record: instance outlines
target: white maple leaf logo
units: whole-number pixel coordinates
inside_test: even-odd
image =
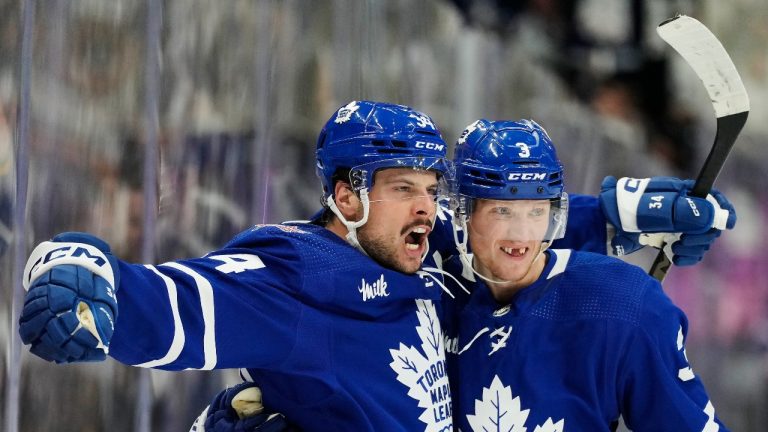
[[[504,386],[497,374],[488,388],[484,388],[482,394],[482,400],[475,400],[475,414],[467,414],[467,419],[473,431],[478,432],[524,432],[528,431],[525,425],[530,413],[530,409],[522,410],[520,397],[513,397],[511,386]],[[550,417],[543,425],[536,426],[533,432],[564,432],[564,419],[554,423]]]
[[[357,101],[353,101],[338,110],[336,120],[335,118],[334,123],[339,124],[345,123],[351,119],[352,114],[354,114],[359,108]]]
[[[537,425],[533,432],[564,432],[564,419],[561,419],[558,423],[554,423],[551,418],[548,418],[546,422],[542,425],[538,426]]]
[[[425,432],[440,432],[452,430],[451,396],[445,364],[444,343],[442,332],[433,303],[429,300],[416,300],[417,308],[417,316],[419,324],[416,329],[421,341],[420,349],[400,343],[399,349],[389,349],[393,360],[389,366],[396,372],[398,381],[405,385],[409,388],[407,395],[418,401],[418,407],[425,409],[419,419],[426,424]]]
[[[462,144],[465,143],[468,136],[470,134],[475,130],[477,129],[480,122],[480,120],[477,120],[472,123],[468,125],[460,135],[460,136],[457,141],[458,144]]]
[[[495,376],[489,388],[484,388],[482,394],[482,400],[475,400],[475,415],[467,415],[467,419],[473,431],[493,431],[526,432],[525,424],[530,410],[522,410],[519,396],[513,399],[511,388],[503,385],[499,377]]]

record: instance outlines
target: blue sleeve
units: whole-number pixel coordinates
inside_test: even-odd
[[[688,328],[686,316],[662,291],[660,283],[650,279],[635,334],[628,341],[620,370],[618,389],[623,418],[630,429],[637,432],[667,430],[681,431],[726,430],[718,418],[701,380],[693,371],[686,357],[684,344]]]
[[[606,221],[596,197],[584,195],[570,195],[567,226],[564,238],[553,242],[552,248],[563,249],[570,249],[593,252],[605,255],[607,251],[607,244]]]
[[[109,354],[122,363],[172,370],[253,367],[263,367],[277,364],[288,355],[296,340],[296,326],[303,307],[298,299],[303,285],[302,264],[295,246],[284,238],[263,238],[245,248],[228,247],[200,258],[176,261],[154,266],[120,263],[121,280],[118,292],[118,315]]]

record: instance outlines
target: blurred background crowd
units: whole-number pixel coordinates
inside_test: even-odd
[[[768,255],[762,253],[768,222],[768,124],[765,120],[768,88],[768,10],[762,0],[313,0],[3,0],[0,4],[0,303],[1,418],[8,431],[184,431],[219,388],[237,381],[234,372],[147,372],[109,361],[99,364],[53,366],[19,348],[16,334],[21,268],[33,245],[61,231],[86,230],[106,239],[119,257],[136,262],[161,261],[205,254],[252,224],[306,218],[319,208],[320,189],[314,173],[313,143],[324,121],[341,105],[353,99],[372,99],[407,104],[432,115],[449,143],[475,118],[504,119],[533,118],[548,130],[565,165],[568,192],[595,194],[604,175],[695,177],[714,139],[714,113],[705,91],[693,72],[655,33],[656,25],[679,12],[699,18],[720,38],[739,69],[751,98],[751,116],[716,184],[736,205],[739,219],[736,228],[722,237],[700,266],[672,269],[663,286],[690,318],[688,355],[696,372],[702,376],[720,416],[735,431],[765,430],[768,412]]]

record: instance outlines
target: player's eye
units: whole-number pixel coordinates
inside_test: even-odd
[[[530,216],[535,217],[539,217],[545,214],[545,209],[543,208],[533,208],[529,213]]]

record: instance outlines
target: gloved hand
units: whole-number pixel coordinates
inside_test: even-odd
[[[694,180],[682,180],[671,177],[656,177],[643,179],[623,178],[618,180],[610,175],[603,180],[599,200],[605,217],[616,230],[615,236],[610,240],[614,255],[620,256],[631,253],[647,245],[659,248],[665,243],[664,251],[675,265],[692,265],[700,261],[705,253],[723,230],[734,228],[736,221],[736,213],[731,203],[718,191],[713,189],[706,198],[692,197],[688,195],[693,187]]]
[[[279,432],[291,430],[282,414],[266,412],[262,403],[261,392],[254,382],[244,382],[235,386],[228,388],[217,394],[211,403],[200,415],[192,426],[189,432]]]
[[[105,359],[113,332],[117,311],[116,288],[119,284],[119,272],[116,260],[105,242],[89,234],[83,233],[63,233],[37,246],[30,256],[25,267],[23,284],[26,291],[24,305],[19,321],[19,333],[24,344],[31,344],[31,352],[46,360],[61,363],[81,361],[99,361]]]

